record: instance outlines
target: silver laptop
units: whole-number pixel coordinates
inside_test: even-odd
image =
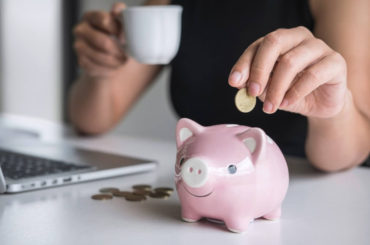
[[[38,139],[38,133],[28,129],[15,129],[14,127],[8,130],[0,121],[0,193],[13,193],[52,187],[81,182],[135,173],[153,170],[157,164],[155,161],[108,153],[83,149],[70,146],[65,143],[46,143]],[[17,138],[23,138],[18,140]]]

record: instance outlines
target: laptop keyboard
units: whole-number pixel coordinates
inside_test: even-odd
[[[59,173],[73,171],[91,168],[91,166],[83,165],[78,165],[61,161],[54,160],[22,154],[0,149],[0,166],[3,172],[4,176],[15,180],[23,178],[33,177],[51,174],[57,174]]]

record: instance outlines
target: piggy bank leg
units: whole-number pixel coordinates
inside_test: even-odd
[[[182,209],[182,220],[186,222],[196,222],[202,218],[199,214],[193,212],[185,209]]]
[[[276,220],[280,218],[281,214],[281,207],[278,207],[278,208],[274,210],[263,216],[263,218],[270,220]]]
[[[244,217],[238,216],[237,218],[233,217],[225,220],[225,224],[227,228],[228,229],[233,232],[238,233],[242,233],[246,231],[248,227],[249,223],[253,221],[253,218],[248,217]]]

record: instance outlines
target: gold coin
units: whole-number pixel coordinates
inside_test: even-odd
[[[151,186],[149,185],[143,184],[139,184],[141,185],[136,185],[132,186],[133,189],[146,190],[151,190]]]
[[[235,104],[237,108],[240,112],[246,113],[249,112],[253,110],[256,104],[256,97],[250,96],[247,93],[246,89],[245,88],[241,88],[236,94],[235,99]]]
[[[127,196],[124,198],[128,201],[142,201],[146,200],[146,197],[144,195],[132,194]]]
[[[96,194],[90,197],[93,199],[96,200],[109,200],[113,198],[113,196],[109,194]]]
[[[167,199],[170,195],[168,193],[160,192],[152,192],[154,193],[151,193],[148,195],[152,198],[163,199]]]
[[[161,192],[165,193],[170,194],[172,193],[174,189],[169,187],[157,187],[159,188],[155,188],[154,191],[155,192]]]
[[[114,194],[112,193],[117,192],[120,190],[118,188],[108,187],[104,188],[101,188],[99,191],[102,193],[110,193]]]
[[[153,193],[149,190],[141,189],[135,189],[133,192],[133,194],[143,195],[145,196],[151,194],[149,193]]]
[[[133,194],[131,193],[133,192],[125,191],[116,191],[118,192],[114,192],[113,195],[113,196],[118,197],[125,197]]]

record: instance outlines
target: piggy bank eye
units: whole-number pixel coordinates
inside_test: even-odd
[[[182,166],[185,161],[184,157],[183,159],[182,157],[179,162],[180,168]]]
[[[234,165],[229,165],[228,168],[228,172],[231,174],[235,174],[237,171],[237,167]]]

